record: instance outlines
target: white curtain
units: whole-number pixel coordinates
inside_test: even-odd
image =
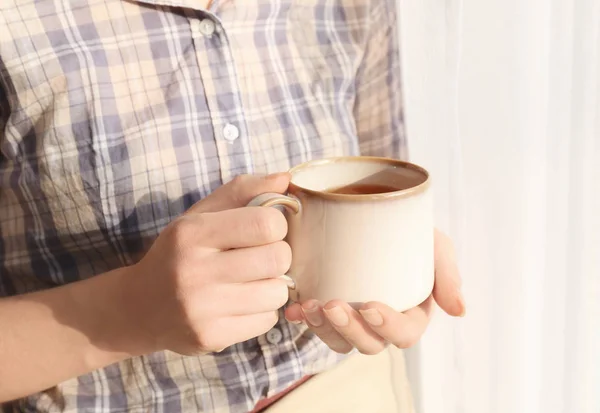
[[[600,0],[402,0],[400,4],[408,128],[412,160],[432,170],[435,185],[437,225],[455,238],[467,302],[467,317],[454,321],[439,311],[420,345],[408,352],[409,370],[419,413],[600,413]]]

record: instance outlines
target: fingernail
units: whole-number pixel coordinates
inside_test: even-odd
[[[365,320],[370,324],[374,326],[381,326],[383,323],[383,318],[381,314],[378,310],[373,308],[374,309],[359,310],[359,311]]]
[[[306,310],[303,306],[302,310],[309,324],[315,327],[319,327],[323,324],[323,320],[322,317],[320,313],[319,306],[315,305]]]
[[[461,291],[459,290],[458,289],[457,301],[459,309],[459,317],[464,317],[466,314],[466,306],[464,298]]]
[[[329,309],[324,309],[324,311],[331,323],[337,326],[342,327],[349,325],[349,318],[347,313],[343,309],[338,306],[336,306]]]
[[[297,325],[302,324],[302,321],[300,320],[287,320],[289,323]]]
[[[296,287],[296,285],[293,279],[290,277],[286,275],[283,275],[279,277],[279,278],[284,281],[289,289],[295,289]]]

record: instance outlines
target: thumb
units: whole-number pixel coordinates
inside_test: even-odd
[[[448,314],[454,316],[464,316],[466,310],[464,298],[461,291],[461,281],[459,272],[454,255],[454,249],[452,243],[448,237],[436,229],[435,234],[435,282],[433,295],[438,305]]]
[[[247,205],[254,197],[267,192],[284,193],[287,189],[292,176],[287,172],[283,172],[265,176],[249,175],[240,175],[234,178],[233,180],[217,189],[208,196],[192,206],[186,213],[199,213],[214,212],[243,207]]]

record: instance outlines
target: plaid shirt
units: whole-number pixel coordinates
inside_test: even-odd
[[[208,11],[199,0],[2,0],[0,6],[0,297],[21,294],[80,280],[135,262],[167,224],[194,203],[238,174],[273,173],[314,158],[360,154],[405,157],[395,0],[263,0],[215,1]],[[184,411],[247,412],[263,397],[274,395],[305,375],[315,374],[334,365],[340,359],[303,327],[287,323],[283,318],[268,334],[233,346],[220,353],[192,358],[164,351],[130,359],[73,379],[9,405],[17,411],[172,412]]]

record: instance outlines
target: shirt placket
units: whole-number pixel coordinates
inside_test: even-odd
[[[284,310],[280,310],[279,321],[274,327],[265,334],[256,338],[264,358],[268,381],[268,390],[266,396],[271,397],[284,389],[284,387],[290,383],[296,382],[302,378],[301,366],[300,363],[294,362],[290,363],[288,359],[299,359],[298,350],[295,343],[294,336],[297,332],[294,326],[285,321]]]
[[[201,78],[205,91],[205,96],[213,129],[221,175],[223,183],[227,182],[237,175],[253,173],[253,165],[250,138],[242,104],[239,81],[230,43],[223,22],[212,12],[200,12],[198,16],[190,19],[190,26]]]
[[[224,182],[241,173],[253,173],[253,169],[250,138],[242,105],[239,82],[230,44],[222,22],[216,15],[208,13],[195,20],[191,20],[192,35],[197,48],[196,53],[215,134],[222,178]],[[283,363],[283,358],[298,358],[289,323],[281,321],[275,326],[255,341],[259,346],[267,374],[267,397],[271,397],[286,385],[302,378],[300,363]],[[257,391],[261,385],[253,379],[248,378],[248,389],[254,402],[261,396]],[[279,320],[284,320],[283,311]],[[244,361],[240,360],[243,365],[248,366]],[[282,365],[288,366],[282,369]]]
[[[198,11],[189,19],[195,54],[203,88],[216,147],[222,183],[226,183],[237,175],[254,173],[250,139],[242,102],[239,81],[231,47],[224,25],[215,12],[219,7],[214,1],[210,11]],[[232,360],[235,364],[248,409],[251,409],[260,397],[256,379],[252,376],[252,369],[250,361],[243,350],[243,345],[238,345],[232,354]],[[230,401],[240,395],[230,395]]]

